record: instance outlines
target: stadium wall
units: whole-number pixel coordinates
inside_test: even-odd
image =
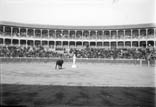
[[[0,22],[0,45],[8,45],[29,46],[36,46],[40,45],[45,46],[52,48],[83,48],[87,46],[94,48],[102,47],[103,48],[139,48],[143,46],[146,47],[150,44],[155,47],[156,47],[156,31],[155,24],[139,24],[133,25],[103,26],[53,26],[43,25],[27,24],[8,22]]]
[[[80,59],[76,59],[76,63],[109,63],[114,64],[112,63],[116,64],[114,63],[119,64],[119,63],[122,64],[147,64],[146,60],[142,59],[141,60],[137,59],[108,59],[92,58],[78,58]],[[38,57],[34,58],[27,58],[21,57],[11,58],[5,57],[7,58],[1,57],[0,59],[0,63],[51,63],[56,62],[56,60],[60,59],[58,58],[42,58]],[[72,63],[72,58],[65,58],[64,60],[65,64],[66,62],[68,63]],[[152,65],[155,65],[156,64],[155,59],[152,63],[151,61]]]

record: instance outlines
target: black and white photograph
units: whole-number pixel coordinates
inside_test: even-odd
[[[156,12],[156,0],[0,0],[0,107],[156,107]]]

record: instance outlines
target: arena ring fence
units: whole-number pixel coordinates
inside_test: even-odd
[[[144,59],[113,59],[97,58],[77,58],[76,61],[76,63],[115,63],[130,64],[140,64],[140,65],[144,64],[148,64],[146,60]],[[55,58],[39,57],[11,57],[13,58],[9,57],[0,57],[0,63],[44,63],[57,62],[55,61],[59,59],[60,58]],[[72,64],[72,58],[64,58],[64,62],[71,62]],[[154,65],[156,64],[156,63],[155,59],[154,61],[153,61],[149,64]]]

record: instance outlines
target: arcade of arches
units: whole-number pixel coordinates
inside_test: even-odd
[[[62,48],[83,48],[87,46],[94,48],[129,48],[146,47],[150,44],[155,47],[156,47],[156,29],[154,28],[146,28],[132,29],[134,28],[128,29],[115,29],[117,30],[112,29],[108,30],[109,29],[103,30],[96,29],[83,30],[57,29],[45,29],[25,27],[12,26],[0,25],[0,45],[16,45],[21,46],[19,45],[30,46],[39,46],[37,45],[47,46],[53,48],[57,47]]]

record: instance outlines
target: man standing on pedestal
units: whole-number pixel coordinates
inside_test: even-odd
[[[76,68],[77,67],[76,64],[76,57],[75,52],[73,56],[73,61],[72,68]]]

